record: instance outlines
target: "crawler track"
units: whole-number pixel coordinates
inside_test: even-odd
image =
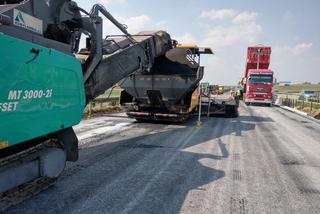
[[[31,197],[48,188],[55,183],[57,179],[53,179],[42,177],[32,181],[15,188],[2,193],[0,193],[0,212],[3,212],[10,207],[14,205],[18,204]],[[43,149],[47,148],[49,143],[45,143],[36,146],[21,152],[8,157],[2,159],[0,163],[0,168],[5,166],[9,164],[18,164],[29,160],[35,154]],[[51,143],[50,147],[56,145]]]
[[[43,177],[23,185],[13,190],[8,191],[2,194],[0,201],[0,212],[4,212],[7,209],[12,206],[20,203],[33,196],[46,189],[55,184],[55,183],[57,179],[50,179]]]

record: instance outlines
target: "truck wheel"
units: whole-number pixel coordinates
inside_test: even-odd
[[[246,104],[247,106],[251,104],[249,102],[245,102],[245,106]]]

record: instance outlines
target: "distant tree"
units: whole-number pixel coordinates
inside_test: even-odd
[[[311,85],[310,84],[312,83],[310,82],[305,82],[303,84]]]

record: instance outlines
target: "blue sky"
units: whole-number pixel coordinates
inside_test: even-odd
[[[320,15],[320,0],[284,0],[280,1],[272,0],[267,1],[247,0],[177,0],[173,1],[165,0],[160,1],[144,0],[77,0],[79,6],[89,10],[94,3],[101,3],[121,22],[127,24],[130,32],[135,33],[142,30],[155,30],[159,29],[168,31],[173,39],[177,39],[181,43],[195,43],[201,46],[211,47],[216,55],[203,57],[202,63],[206,66],[206,72],[204,80],[216,84],[236,84],[244,72],[247,46],[260,44],[272,46],[271,66],[278,81],[305,82],[303,81],[320,82],[320,29],[319,25]],[[111,34],[117,31],[106,21],[105,28],[105,33]]]

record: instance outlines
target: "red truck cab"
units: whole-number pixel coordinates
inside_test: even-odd
[[[246,91],[244,99],[245,104],[256,103],[261,103],[271,105],[273,100],[272,88],[273,86],[273,71],[268,69],[250,69],[248,73],[248,77],[246,81]]]
[[[245,75],[243,82],[244,101],[246,104],[255,103],[261,103],[271,105],[273,101],[273,96],[272,92],[273,84],[273,71],[269,69],[271,51],[271,47],[259,46],[255,46],[253,47],[248,47],[246,68]]]

